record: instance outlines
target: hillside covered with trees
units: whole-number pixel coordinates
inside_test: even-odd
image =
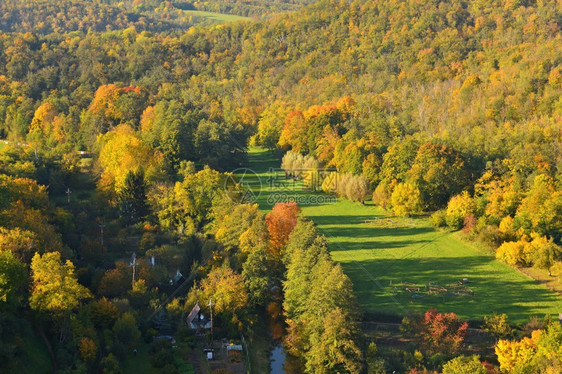
[[[321,191],[363,204],[369,200],[396,216],[429,215],[434,226],[458,230],[511,266],[537,269],[547,275],[562,273],[562,7],[556,0],[352,1],[220,1],[8,1],[0,3],[0,311],[0,369],[26,372],[40,365],[41,355],[32,355],[44,343],[53,367],[65,372],[118,372],[127,366],[134,349],[145,349],[147,365],[166,373],[180,370],[175,354],[187,358],[198,340],[182,320],[198,300],[206,314],[208,299],[214,300],[221,335],[259,339],[259,320],[283,326],[285,350],[292,355],[286,370],[314,373],[431,370],[481,372],[526,372],[534,367],[559,371],[562,333],[549,319],[514,333],[499,315],[480,322],[498,340],[491,364],[483,363],[463,344],[468,327],[453,314],[434,311],[404,319],[403,330],[416,345],[441,333],[422,351],[384,354],[363,339],[359,323],[362,318],[350,279],[331,257],[326,239],[293,203],[279,203],[269,213],[243,199],[243,187],[229,171],[246,165],[248,145],[275,151],[287,176],[314,191]],[[188,15],[191,10],[235,14],[254,19],[220,24]],[[156,336],[167,336],[173,331],[186,349],[176,354],[166,342],[152,340]]]

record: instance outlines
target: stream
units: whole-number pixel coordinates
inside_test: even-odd
[[[281,344],[274,346],[270,356],[271,367],[270,374],[285,374],[285,370],[283,368],[286,359],[286,355]]]

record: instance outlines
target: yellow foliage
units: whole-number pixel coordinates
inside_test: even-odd
[[[533,357],[536,351],[534,340],[526,337],[519,341],[500,340],[495,348],[495,352],[498,358],[498,362],[500,363],[500,369],[504,372],[512,372],[516,367],[528,364]]]
[[[421,198],[419,189],[416,187],[407,183],[399,183],[394,189],[391,196],[392,209],[397,216],[408,216],[413,213],[421,212]]]
[[[496,257],[510,265],[529,266],[532,262],[532,247],[528,245],[530,243],[524,239],[514,242],[512,241],[508,242],[504,242],[496,251]]]
[[[97,347],[95,343],[92,339],[85,337],[80,340],[79,347],[80,355],[82,359],[86,362],[89,362],[94,360],[96,356],[97,352]]]
[[[99,160],[100,164],[103,169],[100,184],[102,188],[114,189],[117,193],[124,185],[126,177],[129,171],[136,172],[143,168],[148,179],[155,174],[162,159],[161,154],[142,142],[135,134],[133,129],[127,125],[120,125],[111,131],[98,137],[98,143],[101,144]]]

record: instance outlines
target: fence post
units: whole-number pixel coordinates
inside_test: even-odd
[[[251,362],[249,354],[248,346],[243,334],[241,332],[241,338],[244,349],[246,354],[247,368],[246,370],[247,374],[251,374],[252,373],[251,366]]]

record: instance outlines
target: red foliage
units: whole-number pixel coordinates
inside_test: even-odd
[[[498,374],[500,373],[496,370],[492,364],[487,362],[488,361],[483,361],[482,363],[484,367],[485,367],[489,374]]]
[[[468,323],[459,321],[458,316],[454,313],[438,313],[436,309],[432,308],[427,311],[422,318],[419,325],[419,336],[422,342],[427,345],[428,350],[433,353],[439,352],[451,354],[456,352],[462,347],[468,326]]]
[[[276,257],[280,256],[281,252],[285,246],[286,243],[297,222],[297,216],[300,211],[300,209],[295,202],[289,202],[285,203],[277,203],[266,217],[266,222],[270,239],[270,252]]]
[[[476,217],[472,214],[468,214],[464,219],[464,224],[462,229],[462,233],[466,236],[467,236],[471,235],[474,231],[476,227],[477,221]]]

